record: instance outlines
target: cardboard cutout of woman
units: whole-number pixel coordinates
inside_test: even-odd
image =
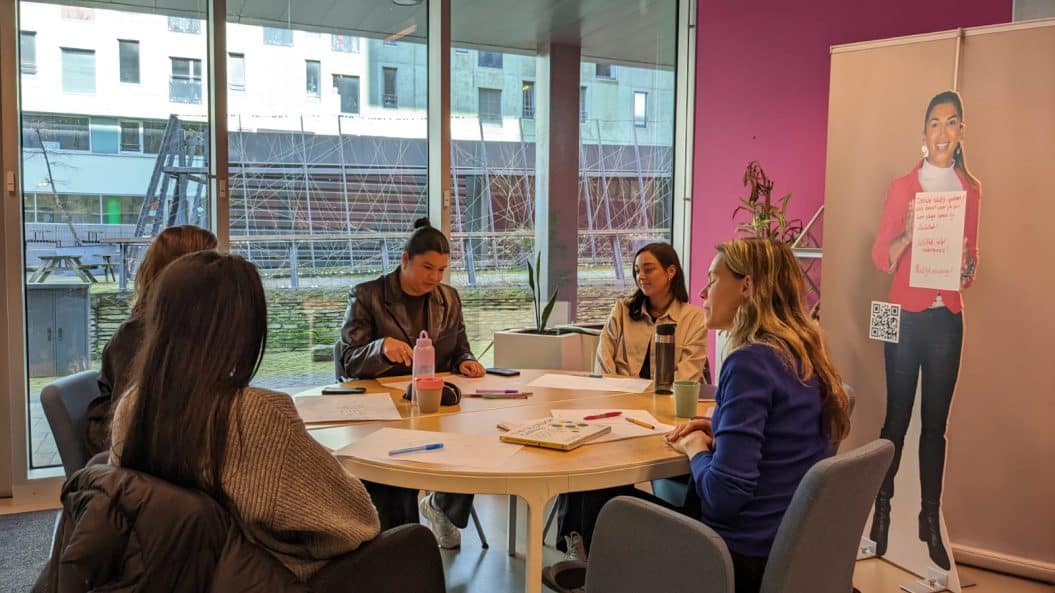
[[[921,383],[919,461],[921,492],[921,510],[919,514],[919,539],[926,543],[931,561],[946,571],[950,569],[949,556],[942,539],[940,507],[945,459],[947,421],[959,370],[963,339],[963,315],[960,291],[918,287],[910,284],[913,262],[914,204],[918,192],[966,192],[960,276],[960,288],[971,286],[978,261],[977,241],[980,193],[980,183],[967,169],[963,144],[964,114],[961,97],[955,91],[946,91],[933,96],[924,114],[922,159],[907,175],[893,181],[887,193],[881,224],[871,253],[876,268],[893,276],[888,300],[901,306],[899,341],[884,345],[887,400],[885,421],[879,436],[895,443],[895,456],[877,496],[870,533],[880,556],[886,553],[894,484],[917,390],[917,380]]]

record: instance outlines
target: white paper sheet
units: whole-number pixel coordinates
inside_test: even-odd
[[[952,192],[917,192],[914,201],[913,235],[911,248],[912,267],[910,271],[909,285],[913,287],[947,290],[959,290],[964,234],[966,202],[966,191]]]
[[[648,379],[634,378],[614,378],[608,377],[598,378],[586,376],[550,373],[537,378],[529,383],[529,387],[541,387],[585,391],[627,392],[634,393],[644,392],[652,382]]]
[[[293,398],[298,412],[305,423],[324,422],[390,420],[399,420],[401,417],[389,394],[375,393],[365,394],[302,396]]]
[[[441,376],[444,381],[457,385],[464,395],[469,395],[481,389],[514,389],[523,390],[524,385],[522,380],[518,377],[507,378],[490,375],[478,378],[471,378],[459,375]],[[410,384],[409,380],[386,381],[379,380],[385,387],[398,389],[402,391]]]
[[[523,447],[518,445],[501,442],[496,436],[472,435],[391,428],[386,427],[336,451],[337,456],[384,460],[410,461],[424,463],[477,468],[500,468]],[[440,449],[390,456],[389,452],[393,450],[424,445],[430,443],[443,443],[444,447]]]

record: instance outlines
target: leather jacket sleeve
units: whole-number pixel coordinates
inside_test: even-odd
[[[460,297],[455,290],[451,290],[452,295],[453,309],[456,313],[457,317],[456,323],[457,329],[457,335],[456,344],[450,358],[451,363],[450,372],[457,372],[461,363],[467,360],[476,360],[470,348],[467,336],[464,320],[462,305]]]
[[[342,367],[347,378],[371,378],[383,375],[396,366],[386,358],[382,352],[384,337],[377,337],[378,333],[374,323],[375,314],[368,309],[379,300],[379,295],[371,294],[376,291],[364,284],[357,287],[351,292],[343,326],[341,331],[342,349]]]

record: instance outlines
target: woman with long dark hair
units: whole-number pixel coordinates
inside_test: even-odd
[[[934,95],[925,111],[922,134],[922,158],[907,175],[893,181],[888,191],[881,223],[871,253],[876,268],[893,276],[888,300],[901,306],[899,342],[884,344],[887,400],[885,421],[879,436],[894,442],[895,456],[877,496],[870,532],[880,556],[886,553],[894,484],[915,399],[917,383],[921,383],[921,431],[919,445],[919,465],[922,501],[919,516],[919,539],[926,543],[931,561],[947,571],[951,566],[941,533],[940,505],[945,457],[947,420],[958,375],[963,339],[963,307],[960,292],[910,286],[914,221],[914,199],[919,192],[966,192],[966,210],[961,262],[960,287],[967,288],[973,281],[978,260],[977,242],[981,183],[967,169],[963,140],[964,112],[961,97],[952,90]]]
[[[133,362],[143,340],[144,325],[143,314],[145,303],[149,301],[156,280],[165,267],[183,255],[199,251],[217,249],[217,239],[211,231],[192,225],[181,225],[164,229],[153,239],[146,251],[136,273],[134,288],[134,303],[129,317],[115,332],[103,350],[98,381],[101,394],[88,405],[85,441],[86,449],[90,457],[105,451],[109,448],[111,413],[127,385]]]
[[[707,333],[703,312],[699,306],[690,304],[683,271],[676,250],[667,243],[655,242],[641,247],[634,256],[634,278],[637,288],[631,297],[616,301],[602,332],[598,345],[594,366],[595,372],[646,378],[652,378],[651,359],[651,347],[656,325],[666,323],[677,324],[674,336],[675,350],[675,380],[710,380],[706,357]]]
[[[229,510],[248,539],[273,555],[301,580],[307,580],[329,560],[352,550],[379,534],[378,514],[361,482],[343,470],[337,460],[308,434],[288,394],[248,386],[263,357],[267,332],[267,309],[262,283],[254,266],[237,256],[201,251],[181,258],[164,269],[144,306],[145,341],[135,361],[129,389],[117,407],[113,423],[111,463],[158,477],[177,485],[206,492]]]

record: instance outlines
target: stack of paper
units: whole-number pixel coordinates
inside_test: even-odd
[[[295,406],[304,423],[387,420],[401,420],[400,413],[392,401],[390,395],[378,393],[367,394],[302,396],[294,398]]]

